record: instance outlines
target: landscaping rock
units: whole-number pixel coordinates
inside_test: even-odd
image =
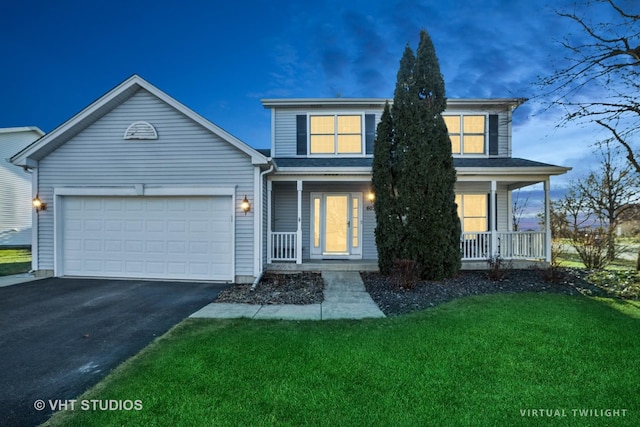
[[[324,281],[319,273],[309,272],[278,274],[266,272],[263,276],[255,289],[251,291],[251,285],[234,285],[221,292],[214,301],[220,303],[243,303],[264,305],[269,304],[290,304],[301,305],[321,303],[324,299],[323,293]]]
[[[558,293],[572,295],[581,293],[603,295],[603,291],[591,285],[584,280],[580,271],[568,269],[564,270],[556,277],[556,282],[545,281],[545,270],[526,269],[505,271],[505,277],[499,281],[490,280],[486,271],[461,271],[456,277],[439,281],[426,281],[418,282],[414,288],[406,290],[398,288],[390,278],[376,273],[363,272],[361,275],[367,290],[380,309],[388,316],[395,316],[429,308],[457,298],[483,294],[528,292],[541,293]]]

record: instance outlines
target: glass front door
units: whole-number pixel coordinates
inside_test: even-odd
[[[311,234],[310,238],[311,244],[311,258],[342,258],[357,259],[361,258],[361,217],[362,193],[311,193]]]
[[[328,255],[349,255],[349,196],[345,195],[325,195],[324,230],[324,249],[323,254]]]

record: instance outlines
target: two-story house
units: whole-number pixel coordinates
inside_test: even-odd
[[[34,181],[31,197],[41,202],[34,222],[33,269],[44,275],[228,281],[242,283],[256,281],[265,269],[377,269],[377,254],[374,237],[375,219],[370,186],[372,154],[376,128],[385,99],[265,99],[262,105],[272,111],[272,141],[268,151],[252,148],[134,74],[51,132],[10,158],[13,163],[31,171]],[[510,191],[535,183],[544,182],[547,201],[549,196],[549,176],[566,173],[566,168],[511,157],[511,113],[522,101],[517,99],[450,100],[445,119],[450,131],[458,175],[457,198],[464,233],[460,244],[466,266],[496,254],[508,259],[549,260],[550,231],[521,233],[510,231]]]
[[[376,222],[371,189],[371,168],[376,127],[387,99],[271,99],[263,100],[263,105],[272,111],[272,136],[271,155],[275,170],[267,176],[267,214],[268,264],[282,269],[281,261],[294,261],[299,264],[311,263],[311,268],[319,268],[315,260],[363,260],[362,264],[353,266],[360,269],[378,263],[374,234]],[[512,112],[525,100],[521,99],[449,99],[443,116],[449,131],[457,174],[456,197],[462,228],[461,248],[464,267],[479,267],[478,261],[497,255],[510,260],[550,260],[550,230],[531,232],[512,231],[511,195],[513,190],[537,183],[544,183],[545,200],[549,200],[550,177],[568,172],[568,168],[512,157]]]

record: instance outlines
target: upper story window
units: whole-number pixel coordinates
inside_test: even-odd
[[[485,154],[486,150],[485,138],[486,132],[485,115],[443,115],[449,134],[451,141],[453,154]]]
[[[309,117],[310,129],[309,136],[310,154],[361,154],[363,151],[362,115],[313,115]]]

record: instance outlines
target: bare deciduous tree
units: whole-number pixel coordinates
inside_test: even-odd
[[[608,131],[610,141],[614,141],[622,147],[626,157],[636,171],[640,172],[640,155],[637,144],[637,133],[640,129],[640,3],[636,1],[622,0],[584,0],[582,4],[576,6],[574,11],[556,11],[558,15],[572,22],[577,31],[566,35],[562,43],[568,53],[566,62],[550,76],[541,78],[539,82],[549,100],[549,108],[559,107],[564,113],[560,126],[572,122],[595,122]]]
[[[599,218],[599,222],[606,228],[607,248],[607,256],[610,261],[616,257],[615,232],[620,220],[629,209],[633,208],[640,198],[638,175],[629,163],[619,161],[613,153],[608,144],[600,146],[600,163],[598,169],[590,172],[586,179],[577,182],[577,189],[584,199],[590,212]]]

